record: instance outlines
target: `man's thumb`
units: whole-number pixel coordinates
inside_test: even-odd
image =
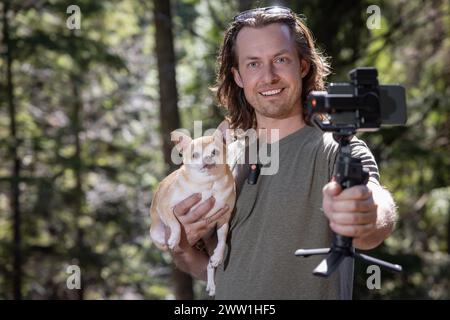
[[[339,195],[342,190],[341,186],[334,180],[334,177],[333,180],[326,185],[323,190],[324,195],[333,196]]]

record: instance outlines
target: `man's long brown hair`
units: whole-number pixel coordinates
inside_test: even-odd
[[[225,33],[224,39],[217,59],[218,71],[216,81],[216,85],[212,90],[216,92],[216,96],[220,105],[228,110],[227,119],[230,123],[230,128],[246,130],[250,128],[256,128],[256,120],[254,108],[247,101],[244,94],[244,90],[235,83],[232,72],[232,67],[238,68],[238,64],[236,52],[236,39],[240,30],[244,27],[260,28],[275,23],[281,23],[288,26],[291,34],[294,38],[299,58],[305,60],[311,65],[308,74],[303,78],[302,103],[306,102],[306,97],[312,90],[324,90],[324,79],[330,72],[329,64],[326,58],[319,50],[315,48],[314,41],[312,34],[300,17],[294,14],[269,14],[262,12],[258,12],[250,18],[243,20],[233,21]],[[309,124],[309,120],[306,115],[304,107],[303,110],[303,116],[305,121]]]

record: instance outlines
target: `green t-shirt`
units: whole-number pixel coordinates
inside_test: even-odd
[[[279,141],[279,168],[277,173],[272,175],[260,175],[255,186],[242,181],[246,178],[248,165],[239,165],[238,188],[238,197],[234,215],[230,223],[230,228],[224,261],[216,270],[216,299],[350,299],[352,294],[353,278],[353,261],[347,257],[338,270],[327,279],[313,276],[312,271],[325,256],[317,256],[306,258],[295,257],[294,252],[298,249],[330,247],[332,236],[327,219],[322,210],[322,187],[331,180],[339,145],[333,140],[331,133],[324,133],[314,127],[306,126]],[[364,142],[354,137],[351,143],[353,155],[362,159],[363,165],[370,169],[370,179],[378,183],[378,170],[374,158]]]

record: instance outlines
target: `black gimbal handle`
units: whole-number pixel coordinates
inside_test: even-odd
[[[335,181],[344,189],[346,189],[358,185],[363,185],[367,184],[369,176],[368,169],[364,168],[360,159],[352,157],[350,145],[351,136],[336,137],[334,138],[340,142],[340,151],[336,162]],[[332,246],[338,249],[347,249],[352,246],[352,238],[344,236],[338,234],[334,234],[334,238]]]

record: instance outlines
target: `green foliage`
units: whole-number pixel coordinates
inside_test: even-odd
[[[359,298],[403,298],[450,299],[449,292],[450,215],[448,193],[448,187],[450,179],[449,142],[450,114],[449,67],[444,63],[449,60],[450,44],[448,34],[450,27],[449,19],[450,7],[446,1],[437,1],[425,3],[395,1],[382,3],[384,10],[384,20],[381,29],[372,33],[372,41],[368,47],[366,56],[356,63],[374,65],[379,69],[381,83],[401,83],[407,88],[408,112],[408,122],[406,127],[381,130],[380,133],[364,136],[371,144],[380,165],[383,183],[393,192],[399,208],[399,221],[395,232],[376,253],[382,255],[390,252],[390,260],[404,264],[404,274],[399,277],[385,276],[383,283],[384,288],[378,292],[368,292],[365,286],[365,281],[359,281]]]
[[[26,7],[17,6],[14,20],[10,20],[13,58],[14,89],[20,140],[19,153],[22,163],[21,202],[22,216],[22,245],[24,277],[23,292],[25,298],[77,298],[79,292],[66,289],[67,266],[74,263],[81,267],[85,299],[132,297],[160,298],[167,296],[167,262],[155,253],[147,236],[149,225],[148,210],[152,188],[157,181],[161,158],[153,151],[158,145],[153,98],[146,95],[142,79],[147,76],[142,71],[150,65],[139,55],[131,62],[126,51],[137,52],[143,47],[140,39],[150,38],[137,23],[134,12],[144,12],[133,2],[125,1],[117,4],[126,12],[118,12],[88,1],[79,3],[82,14],[81,30],[71,32],[65,25],[67,2],[55,1],[44,6]],[[12,298],[12,217],[8,214],[0,214],[1,278],[0,298]],[[10,160],[1,163],[1,212],[9,212],[9,184]],[[1,150],[7,155],[7,147],[4,142],[9,133],[6,122],[1,127]],[[2,99],[0,114],[2,119],[8,119],[6,111],[6,99]],[[81,140],[81,151],[77,153],[75,135]],[[81,176],[81,193],[77,191],[77,176]],[[160,270],[158,277],[152,275],[152,268]],[[130,24],[118,27],[117,22],[123,20]],[[5,67],[3,59],[0,66]]]

